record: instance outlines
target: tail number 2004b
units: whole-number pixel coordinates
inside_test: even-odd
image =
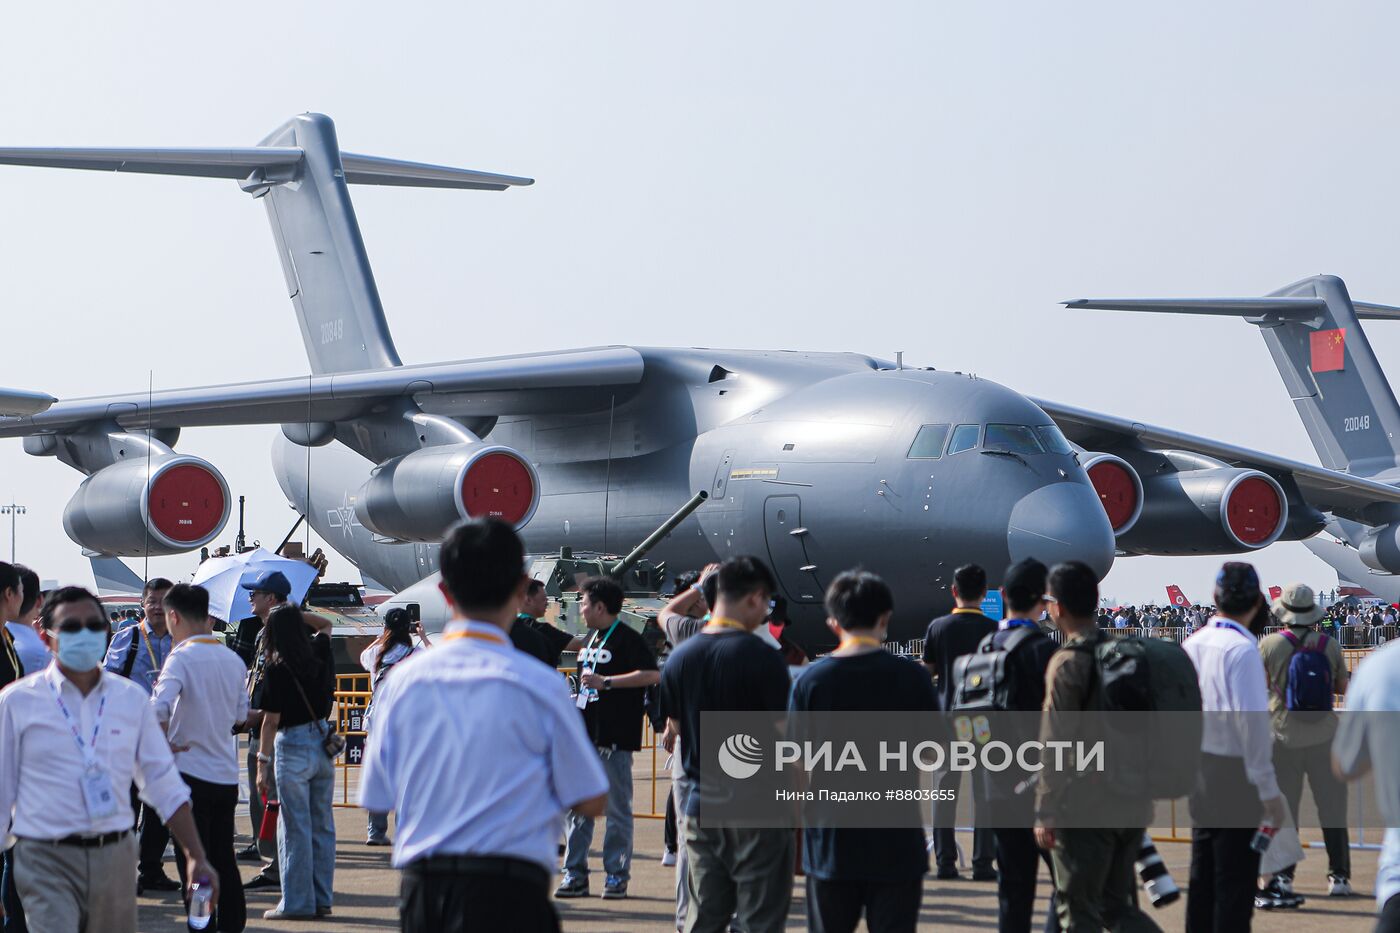
[[[1371,425],[1371,417],[1367,415],[1347,417],[1344,418],[1344,433],[1356,432],[1370,429]]]

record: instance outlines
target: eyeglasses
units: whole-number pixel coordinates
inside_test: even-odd
[[[75,634],[85,629],[92,632],[110,632],[110,625],[106,619],[99,617],[91,617],[85,620],[70,619],[58,626],[58,631],[62,634]]]

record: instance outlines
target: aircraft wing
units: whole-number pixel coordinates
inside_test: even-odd
[[[16,417],[0,417],[0,438],[71,431],[96,421],[114,421],[123,428],[157,428],[340,421],[366,414],[386,399],[411,396],[424,411],[458,416],[561,412],[608,406],[608,398],[640,383],[645,366],[641,353],[630,347],[595,348],[307,376],[259,382],[154,391],[57,401],[44,410]]]
[[[1291,477],[1308,503],[1316,509],[1370,525],[1384,524],[1400,515],[1400,488],[1388,484],[1309,464],[1228,443],[1044,400],[1032,399],[1052,418],[1071,441],[1089,450],[1136,445],[1154,449],[1171,449],[1195,452],[1237,466],[1256,469],[1279,478]]]

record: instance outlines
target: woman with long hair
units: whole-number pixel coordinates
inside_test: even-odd
[[[326,721],[332,711],[334,696],[334,670],[329,640],[325,635],[312,636],[299,608],[289,605],[276,608],[268,618],[264,639],[267,656],[262,685],[263,722],[258,755],[258,790],[267,793],[274,775],[280,803],[277,836],[282,895],[277,907],[263,914],[268,919],[324,917],[330,915],[335,857],[335,831],[333,821],[334,761],[323,744],[333,727]]]
[[[423,648],[431,646],[419,623],[414,622],[408,610],[404,608],[392,608],[385,614],[382,633],[360,654],[360,664],[371,676],[371,699],[363,720],[367,734],[373,709],[373,698],[384,678],[394,666],[415,652],[413,636],[416,632]],[[388,837],[388,813],[369,811],[366,846],[387,846],[392,843]]]

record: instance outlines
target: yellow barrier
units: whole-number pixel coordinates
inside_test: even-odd
[[[369,673],[337,675],[336,682],[334,720],[338,732],[347,739],[346,751],[335,761],[340,774],[341,793],[335,807],[352,808],[358,806],[351,794],[353,772],[356,789],[367,735],[364,719],[371,697]],[[664,775],[658,765],[657,754],[660,747],[650,721],[644,720],[642,749],[638,754],[649,754],[650,812],[640,812],[634,808],[634,818],[664,819],[665,797],[658,794],[658,785]],[[572,674],[571,670],[561,668],[560,672],[567,678]],[[669,774],[665,776],[667,784],[665,793],[669,793]],[[658,797],[662,808],[658,813]]]

